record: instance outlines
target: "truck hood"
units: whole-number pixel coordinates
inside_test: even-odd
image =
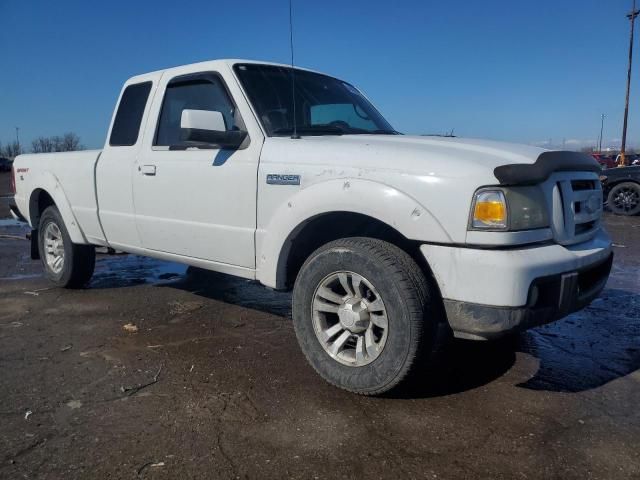
[[[343,136],[306,136],[299,140],[287,138],[271,137],[267,141],[269,152],[278,151],[279,162],[311,163],[317,165],[398,171],[404,173],[427,174],[432,176],[453,178],[475,176],[482,185],[498,182],[493,172],[496,167],[513,164],[532,164],[546,150],[531,146],[476,139],[399,135],[345,135]]]
[[[467,243],[467,228],[474,192],[484,186],[527,184],[541,184],[555,171],[592,171],[599,168],[594,159],[577,152],[550,151],[530,146],[471,139],[394,135],[308,136],[294,140],[288,137],[271,137],[266,139],[260,157],[259,192],[259,217],[268,224],[268,215],[263,215],[262,211],[274,212],[276,205],[285,205],[275,216],[285,218],[295,215],[305,219],[329,211],[350,211],[381,219],[408,238],[436,243]],[[482,242],[495,241],[496,231],[483,237]],[[269,181],[269,176],[282,179],[282,183]],[[276,185],[299,185],[283,188]],[[477,237],[472,242],[481,242]]]

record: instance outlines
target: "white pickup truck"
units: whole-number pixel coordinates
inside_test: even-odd
[[[558,319],[591,303],[606,284],[612,261],[611,240],[601,226],[602,196],[597,163],[588,155],[489,141],[398,134],[359,90],[342,80],[307,70],[251,61],[219,60],[178,67],[137,76],[124,83],[103,150],[19,156],[15,161],[15,213],[32,227],[32,256],[41,258],[47,276],[60,287],[82,287],[89,282],[95,265],[95,245],[168,260],[256,280],[273,289],[293,289],[293,318],[300,347],[315,370],[333,385],[362,394],[378,394],[395,387],[426,362],[448,334],[467,339],[488,339]]]

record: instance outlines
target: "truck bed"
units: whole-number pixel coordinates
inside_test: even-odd
[[[102,150],[85,150],[83,151],[19,155],[13,165],[16,173],[16,203],[20,210],[29,221],[34,229],[38,226],[33,224],[29,214],[29,203],[32,198],[27,198],[27,192],[32,192],[31,184],[36,185],[49,185],[56,196],[64,197],[82,233],[90,242],[103,243],[104,239],[98,220],[95,184],[95,167]]]

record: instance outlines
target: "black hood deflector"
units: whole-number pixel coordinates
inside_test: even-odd
[[[515,185],[528,184],[536,184],[545,181],[553,172],[564,171],[585,171],[600,172],[601,168],[595,159],[590,155],[584,153],[568,151],[550,151],[541,153],[533,164],[512,164],[500,166],[494,169],[494,175],[501,184]]]

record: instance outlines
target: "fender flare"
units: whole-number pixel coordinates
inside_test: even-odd
[[[341,178],[314,184],[297,192],[282,202],[269,218],[267,224],[259,227],[256,234],[257,279],[263,284],[273,288],[282,288],[282,275],[280,271],[285,263],[282,257],[288,255],[288,244],[308,221],[321,215],[336,212],[349,212],[361,214],[374,218],[385,223],[408,239],[429,242],[452,243],[450,236],[429,210],[415,199],[391,186],[375,181],[356,178]]]
[[[43,172],[39,177],[36,185],[32,187],[29,197],[29,223],[33,229],[38,229],[39,216],[34,212],[37,212],[37,199],[36,192],[40,191],[44,191],[52,198],[62,217],[72,242],[78,244],[87,244],[89,243],[80,227],[65,193],[58,179],[51,172]]]

